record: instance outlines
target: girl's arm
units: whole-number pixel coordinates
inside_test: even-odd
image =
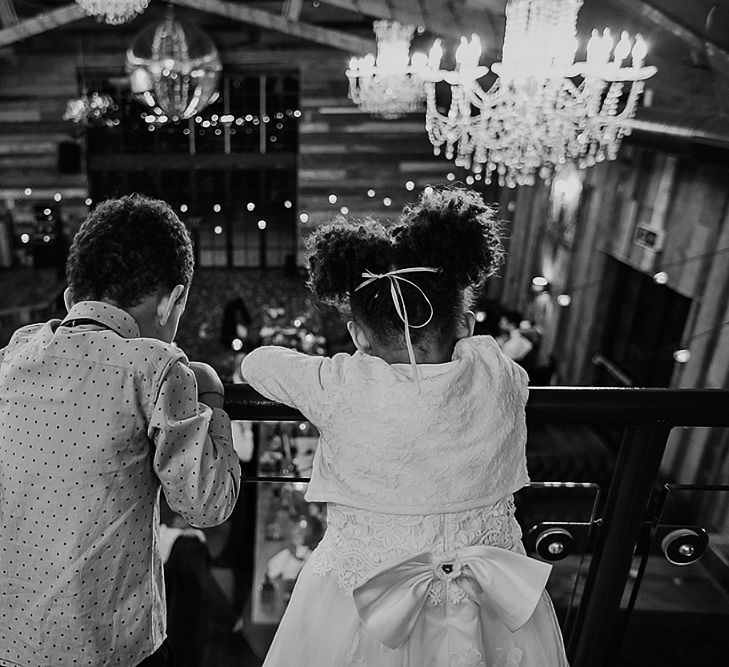
[[[336,359],[307,355],[288,348],[276,346],[265,346],[255,350],[246,356],[242,364],[242,375],[244,380],[260,393],[268,398],[299,409],[305,416],[315,422],[320,421],[328,412],[331,406],[331,398],[338,384],[338,376]]]

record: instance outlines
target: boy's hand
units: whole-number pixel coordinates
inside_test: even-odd
[[[189,366],[195,375],[198,388],[198,400],[212,408],[223,408],[224,390],[222,381],[216,372],[210,365],[200,362],[189,362]]]

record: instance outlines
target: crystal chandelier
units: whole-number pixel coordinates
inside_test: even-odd
[[[109,24],[116,25],[122,24],[132,19],[143,12],[149,4],[149,0],[75,0],[86,13],[97,18],[100,21],[104,21]]]
[[[470,40],[462,37],[456,55],[456,71],[441,70],[442,47],[437,39],[430,53],[427,92],[426,131],[437,155],[443,149],[447,158],[489,181],[495,173],[500,184],[510,186],[535,183],[537,177],[549,180],[557,167],[571,161],[583,168],[616,156],[622,138],[630,132],[628,122],[633,118],[645,80],[656,72],[656,68],[643,66],[647,48],[639,34],[632,43],[625,31],[616,46],[607,27],[600,36],[595,30],[587,46],[587,56],[585,62],[574,62],[577,49],[576,21],[583,0],[508,0],[506,7],[506,28],[501,62],[491,65],[497,80],[485,91],[478,82],[489,69],[478,65],[482,48],[475,34]],[[450,84],[451,102],[447,115],[441,114],[436,105],[436,84],[439,80]],[[631,66],[622,65],[629,55]]]
[[[353,57],[346,72],[349,82],[349,96],[362,110],[387,119],[397,118],[408,112],[417,111],[425,97],[423,77],[427,63],[427,56],[423,53],[415,53],[409,61],[409,49],[415,30],[413,26],[403,25],[396,21],[380,20],[373,23],[377,44],[377,56],[369,54],[361,58]]]
[[[178,20],[170,6],[164,19],[159,23],[147,27],[135,37],[127,52],[127,69],[133,94],[144,104],[152,109],[160,123],[190,118],[216,100],[218,96],[218,84],[222,67],[217,48],[206,34],[191,24]]]

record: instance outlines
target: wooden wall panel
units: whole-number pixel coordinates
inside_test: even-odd
[[[601,164],[585,172],[584,209],[571,249],[565,247],[558,261],[551,237],[543,233],[536,248],[528,230],[543,226],[543,210],[536,204],[544,188],[520,188],[516,194],[510,266],[501,287],[502,299],[508,307],[520,306],[525,266],[552,271],[553,298],[565,285],[573,300],[568,308],[543,310],[559,320],[545,323],[545,331],[556,330],[554,338],[547,334],[544,341],[559,359],[560,381],[565,384],[589,384],[593,375],[592,356],[599,349],[607,288],[603,275],[606,258],[610,255],[647,275],[663,268],[669,274],[668,286],[695,301],[682,336],[692,355],[688,363],[675,365],[672,387],[729,387],[729,219],[729,172],[700,165],[687,159],[626,144],[618,161]],[[672,435],[664,463],[664,473],[674,481],[716,483],[729,466],[729,440],[720,429],[679,429]],[[657,253],[635,244],[635,230],[638,222],[664,229],[664,247]],[[729,524],[729,505],[713,513],[715,525]]]

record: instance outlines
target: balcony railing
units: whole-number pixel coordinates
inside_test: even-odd
[[[657,524],[655,512],[648,512],[670,431],[675,427],[729,427],[729,391],[717,390],[549,387],[531,389],[527,409],[528,424],[581,425],[624,428],[623,434],[606,500],[599,515],[586,527],[592,556],[578,608],[565,632],[568,654],[573,667],[606,667],[615,663],[627,621],[626,612],[621,606],[634,555],[639,546],[645,550],[646,529]],[[259,421],[306,421],[298,411],[266,399],[245,385],[228,385],[226,389],[225,408],[232,419]],[[247,482],[293,481],[290,477],[248,477]]]

